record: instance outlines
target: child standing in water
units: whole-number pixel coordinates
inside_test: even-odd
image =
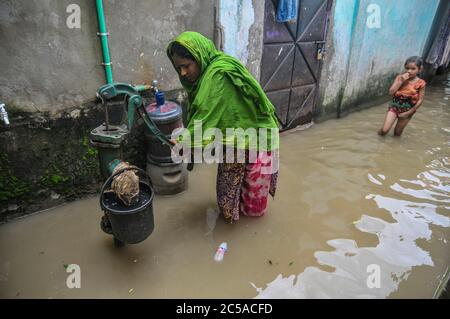
[[[404,66],[406,72],[398,75],[395,79],[388,92],[394,97],[390,103],[388,111],[382,128],[377,132],[381,136],[386,135],[390,130],[397,119],[397,121],[394,131],[394,136],[401,136],[404,129],[414,114],[423,102],[424,98],[426,82],[418,77],[417,74],[421,71],[423,63],[422,59],[416,55],[407,59]]]

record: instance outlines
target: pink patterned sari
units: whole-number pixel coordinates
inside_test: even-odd
[[[252,163],[248,163],[248,155],[246,163],[221,163],[218,168],[217,185],[217,199],[220,210],[228,220],[238,220],[240,213],[249,216],[262,216],[266,212],[269,193],[273,198],[275,195],[278,173],[277,166],[278,162],[278,152],[258,152],[256,160]]]

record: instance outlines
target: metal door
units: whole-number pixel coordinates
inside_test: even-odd
[[[278,0],[265,0],[264,40],[261,70],[261,83],[265,92],[276,108],[277,116],[281,124],[281,130],[286,130],[312,121],[314,104],[316,99],[317,87],[321,64],[321,59],[325,42],[328,14],[330,10],[331,0],[299,0],[297,19],[287,23],[277,23],[274,18]]]

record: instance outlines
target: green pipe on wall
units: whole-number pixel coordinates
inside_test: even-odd
[[[102,0],[96,0],[97,14],[98,15],[99,33],[101,41],[103,56],[103,62],[105,69],[105,74],[107,83],[109,84],[113,83],[112,70],[108,44],[108,33],[107,33]]]

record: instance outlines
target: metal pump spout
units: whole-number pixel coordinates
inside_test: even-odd
[[[153,92],[155,94],[159,92],[158,86],[158,82],[157,80],[153,80],[151,85],[151,89]]]
[[[9,125],[10,124],[8,116],[8,114],[5,108],[5,104],[1,103],[0,104],[0,117],[3,122],[7,125]]]

